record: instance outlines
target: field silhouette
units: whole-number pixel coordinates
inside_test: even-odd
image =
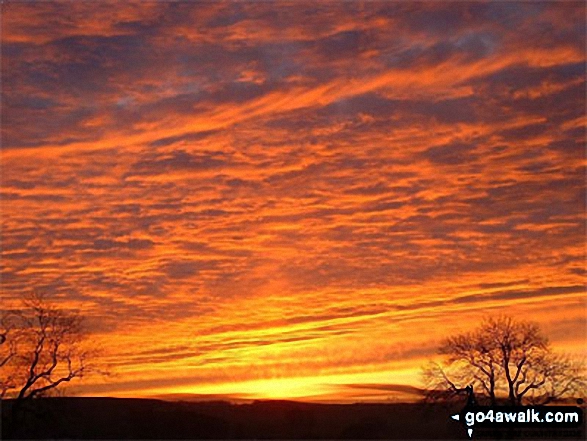
[[[57,397],[34,400],[30,403],[27,411],[17,430],[11,426],[10,415],[13,400],[3,400],[2,405],[2,439],[469,439],[463,427],[449,417],[462,408],[462,403],[445,404],[401,403],[320,404],[289,401],[256,401],[246,404],[235,404],[224,401],[205,402],[167,401],[151,399],[101,398],[82,398]],[[575,430],[576,436],[565,436],[565,439],[584,439],[584,425],[582,430]],[[529,439],[541,439],[531,435]]]
[[[320,404],[289,401],[257,401],[247,404],[233,404],[225,401],[209,402],[172,402],[148,399],[88,398],[72,398],[56,397],[34,400],[25,417],[25,424],[20,424],[18,431],[13,431],[9,420],[11,400],[4,400],[2,404],[3,426],[3,439],[10,438],[30,439],[41,438],[96,439],[358,439],[449,439],[462,438],[466,436],[461,426],[450,420],[451,408],[410,403],[406,404]]]

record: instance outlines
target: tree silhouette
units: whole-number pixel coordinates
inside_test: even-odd
[[[548,341],[537,324],[523,321],[516,321],[509,317],[488,318],[474,331],[447,338],[442,343],[439,349],[439,354],[444,356],[444,363],[431,363],[424,368],[423,376],[428,390],[427,398],[432,400],[449,399],[461,393],[464,385],[473,385],[491,406],[497,404],[499,396],[507,397],[507,402],[512,405],[530,404],[545,404],[562,398],[584,394],[587,384],[582,363],[566,355],[553,353]]]
[[[81,316],[75,312],[58,309],[49,303],[43,295],[34,294],[23,300],[21,309],[4,311],[0,319],[0,398],[15,398],[14,410],[19,409],[25,400],[50,394],[65,383],[75,378],[81,378],[87,370],[87,360],[89,352],[83,348],[84,335]]]

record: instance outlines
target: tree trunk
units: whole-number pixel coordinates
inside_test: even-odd
[[[514,386],[514,382],[511,376],[509,368],[509,357],[507,357],[504,352],[504,369],[509,391],[508,396],[508,400],[509,398],[510,405],[515,406],[516,404],[516,398]]]
[[[496,405],[495,388],[495,380],[493,374],[490,378],[490,398],[491,406],[495,406]]]

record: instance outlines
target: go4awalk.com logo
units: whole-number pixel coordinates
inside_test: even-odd
[[[580,407],[570,406],[520,406],[498,407],[474,406],[466,406],[461,412],[450,416],[453,420],[461,422],[465,427],[469,436],[472,437],[474,429],[525,429],[529,428],[544,429],[575,429],[581,427],[583,420],[583,412]]]

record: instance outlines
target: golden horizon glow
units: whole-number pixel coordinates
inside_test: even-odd
[[[432,2],[277,2],[126,2],[54,2],[46,3],[6,2],[1,5],[2,27],[1,274],[1,305],[8,307],[33,290],[45,293],[62,307],[80,310],[111,374],[106,378],[88,377],[70,389],[82,395],[143,396],[186,394],[240,398],[290,398],[319,401],[415,399],[421,366],[434,355],[442,338],[471,329],[491,313],[538,321],[555,349],[582,356],[586,350],[585,256],[585,2],[452,3]]]

